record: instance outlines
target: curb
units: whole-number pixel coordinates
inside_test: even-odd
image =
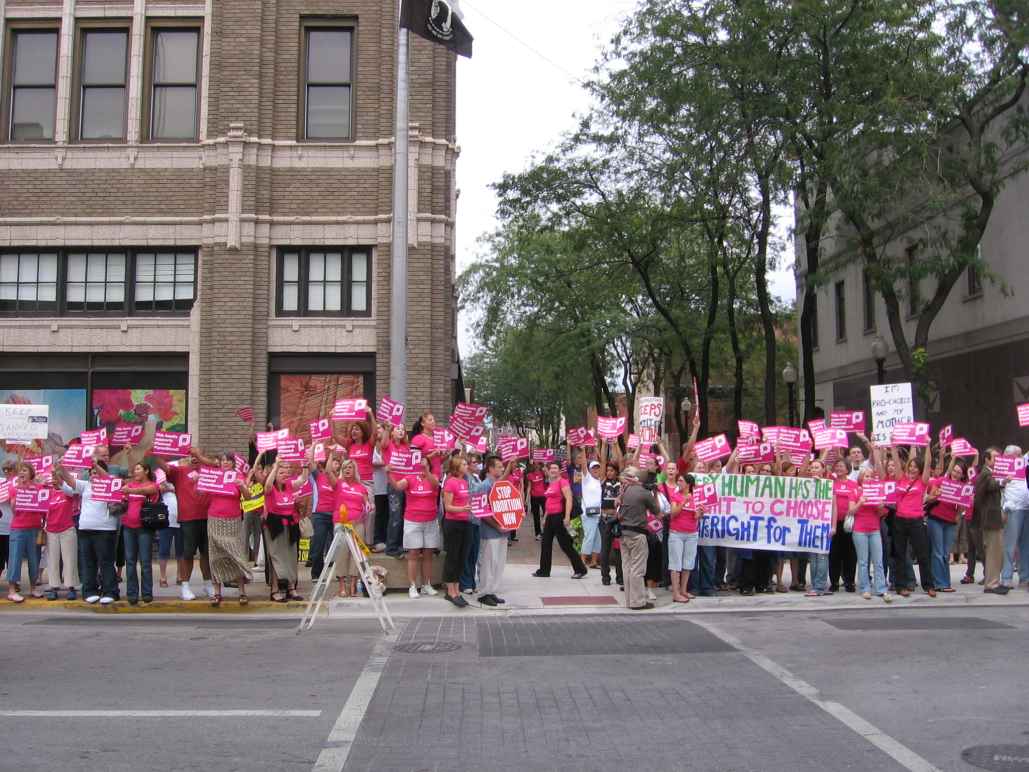
[[[27,598],[23,603],[0,603],[0,613],[8,612],[13,613],[26,612],[57,611],[71,613],[86,613],[104,616],[159,614],[243,614],[268,612],[301,611],[306,608],[307,602],[292,601],[284,603],[251,600],[247,605],[241,606],[233,599],[224,599],[220,607],[213,608],[208,601],[157,600],[147,605],[130,606],[126,600],[120,600],[107,606],[96,604],[88,604],[83,601],[48,601],[44,599]]]

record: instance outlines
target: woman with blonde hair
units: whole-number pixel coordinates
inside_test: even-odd
[[[358,537],[367,544],[369,536],[369,520],[368,513],[371,509],[368,489],[362,482],[356,462],[348,458],[340,464],[340,475],[336,486],[334,523],[349,523]],[[358,573],[356,561],[346,544],[340,546],[335,556],[335,571],[339,584],[338,597],[344,598],[356,595],[356,589]]]

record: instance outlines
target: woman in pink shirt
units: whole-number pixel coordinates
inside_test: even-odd
[[[563,553],[568,557],[573,569],[572,579],[581,579],[587,575],[587,570],[581,558],[575,550],[572,538],[569,532],[573,502],[570,484],[566,476],[562,476],[560,464],[553,462],[547,466],[548,482],[545,494],[544,514],[545,518],[541,548],[540,567],[532,576],[545,578],[551,575],[553,544],[555,537]]]
[[[355,422],[350,426],[346,445],[348,458],[356,463],[359,479],[370,487],[373,477],[373,445],[377,426],[373,411],[368,407],[368,420]]]
[[[546,487],[546,476],[540,463],[532,463],[526,478],[529,485],[529,501],[533,522],[535,538],[539,542],[542,537],[541,524],[544,510]]]
[[[436,422],[432,412],[426,412],[421,415],[413,426],[411,434],[411,445],[419,449],[423,457],[429,460],[433,476],[439,479],[441,475],[443,458],[446,454],[446,449],[436,447],[433,434],[436,428]]]
[[[944,474],[931,479],[926,500],[928,538],[931,546],[931,555],[930,560],[934,586],[938,591],[949,593],[956,592],[951,585],[949,562],[949,556],[957,535],[959,520],[964,516],[964,508],[959,509],[957,505],[939,500],[942,484],[946,480],[961,484],[965,484],[966,478],[965,466],[952,456],[949,466]]]
[[[866,504],[862,490],[864,485],[877,479],[877,474],[870,469],[860,472],[858,479],[858,495],[848,505],[848,514],[855,516],[852,536],[857,556],[857,579],[862,597],[867,600],[871,598],[871,587],[869,567],[870,562],[874,571],[875,593],[887,603],[892,602],[892,596],[888,593],[884,568],[880,526],[881,519],[885,512],[885,507],[877,504]]]
[[[668,566],[671,576],[671,588],[674,602],[687,603],[694,597],[687,590],[690,573],[695,568],[698,544],[699,518],[703,516],[703,511],[696,510],[692,504],[692,496],[695,483],[695,479],[692,474],[687,474],[661,486],[661,490],[668,500],[671,508],[670,513],[668,541]],[[671,478],[673,473],[678,477],[677,467],[673,462],[669,462],[667,475]]]
[[[903,478],[897,482],[897,505],[895,521],[894,562],[894,582],[898,592],[903,597],[909,596],[913,589],[905,578],[905,564],[909,543],[912,548],[919,566],[919,577],[923,588],[930,597],[937,597],[930,566],[930,553],[927,530],[924,520],[924,505],[931,473],[931,449],[926,445],[923,461],[919,462],[914,447],[910,451]],[[892,453],[896,459],[897,449],[891,448]]]
[[[369,512],[371,508],[369,491],[363,483],[358,471],[358,465],[349,459],[342,462],[335,492],[334,523],[349,523],[358,537],[367,544],[368,538]],[[335,557],[335,570],[339,585],[338,597],[346,597],[356,595],[358,568],[348,547],[343,546]]]
[[[289,465],[276,460],[268,475],[265,492],[264,530],[267,555],[272,564],[272,576],[278,589],[270,595],[271,601],[304,600],[295,590],[298,579],[297,546],[300,537],[297,492],[308,483],[308,468],[304,468],[299,476],[293,477],[293,470]]]
[[[28,559],[30,592],[33,598],[43,597],[43,589],[37,586],[39,570],[39,554],[36,548],[36,542],[43,523],[44,510],[33,510],[17,507],[17,490],[39,491],[43,487],[35,482],[35,472],[32,466],[25,462],[19,462],[16,468],[16,477],[10,483],[10,496],[13,512],[9,539],[8,572],[8,600],[18,604],[26,600],[20,593],[21,563]]]
[[[433,555],[441,546],[439,525],[437,521],[437,503],[439,492],[439,480],[432,474],[430,461],[423,458],[420,473],[400,476],[395,485],[401,489],[404,504],[403,545],[407,552],[406,560],[409,583],[409,597],[416,599],[421,595],[432,596],[439,594],[432,586]],[[419,585],[419,571],[421,581]]]
[[[152,549],[155,532],[142,527],[141,510],[144,502],[156,502],[159,498],[159,491],[154,479],[150,465],[142,462],[134,465],[131,471],[131,476],[121,489],[127,495],[127,509],[121,520],[125,548],[126,594],[129,604],[133,606],[138,605],[142,593],[142,603],[147,604],[153,602]]]
[[[388,433],[384,435],[380,449],[384,461],[387,480],[387,497],[389,512],[387,527],[385,555],[396,558],[403,557],[404,551],[405,521],[405,492],[407,481],[405,476],[394,473],[391,466],[395,453],[406,453],[411,449],[405,428],[401,426],[393,426]]]
[[[229,487],[224,493],[208,493],[208,544],[210,569],[215,591],[210,605],[217,607],[222,603],[222,588],[225,583],[236,582],[239,588],[239,604],[243,606],[249,604],[245,587],[250,578],[250,571],[246,561],[242,504],[242,499],[249,497],[249,489],[244,476],[236,472],[233,453],[225,452],[212,459],[205,458],[197,452],[197,458],[205,465],[216,468],[221,474],[230,479]]]
[[[844,528],[844,521],[852,503],[857,500],[859,493],[857,483],[849,479],[849,468],[845,460],[839,459],[832,464],[833,488],[838,516],[836,529],[831,544],[829,556],[830,592],[838,592],[841,579],[845,590],[850,593],[855,592],[855,573],[857,566],[857,559],[854,542],[850,534]]]
[[[67,494],[62,490],[63,480],[56,472],[53,476],[49,507],[45,524],[50,583],[46,594],[47,600],[57,600],[60,589],[67,590],[67,600],[77,600],[78,572],[78,542],[74,519],[77,501],[77,496]]]
[[[462,609],[468,605],[459,590],[460,575],[467,559],[467,552],[471,542],[471,527],[470,520],[471,504],[468,484],[466,478],[469,463],[463,458],[459,456],[451,459],[448,469],[448,477],[443,488],[444,519],[443,524],[443,537],[445,553],[443,572],[443,580],[446,586],[446,600]]]

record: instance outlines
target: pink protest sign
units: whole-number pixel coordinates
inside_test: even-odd
[[[624,433],[626,424],[626,417],[598,417],[597,422],[597,432],[600,437],[604,439],[616,439]]]
[[[806,430],[787,427],[780,427],[774,444],[778,450],[789,453],[794,453],[810,450],[813,445]]]
[[[515,467],[509,475],[505,478],[515,486],[521,487],[523,478],[523,472],[521,467]]]
[[[92,467],[95,448],[97,446],[85,446],[80,444],[76,444],[69,447],[62,458],[61,463],[62,467],[70,469],[87,469]]]
[[[865,433],[866,429],[866,421],[864,411],[845,411],[843,412],[833,412],[830,417],[829,427],[835,429],[841,429],[849,433],[853,432],[858,433]]]
[[[1021,427],[1029,426],[1029,403],[1024,403],[1017,406],[1017,415],[1020,428]]]
[[[942,448],[947,448],[952,442],[954,434],[952,425],[948,425],[939,431],[939,443]]]
[[[530,451],[528,439],[517,437],[503,437],[499,440],[498,447],[502,460],[506,462],[513,459],[529,458]]]
[[[336,401],[333,409],[332,418],[337,421],[359,421],[367,418],[368,404],[366,399],[360,398],[347,398]]]
[[[289,428],[282,428],[284,429],[266,432],[257,432],[255,436],[255,444],[258,452],[263,452],[276,449],[279,442],[289,438]]]
[[[433,442],[436,449],[441,450],[449,450],[453,448],[457,438],[452,432],[447,429],[440,429],[438,428],[433,431]]]
[[[312,443],[325,440],[331,440],[332,436],[331,420],[325,417],[309,423],[310,434]]]
[[[488,408],[482,405],[467,403],[459,403],[454,409],[452,416],[452,420],[456,418],[473,425],[482,424],[488,414]]]
[[[450,419],[449,429],[456,437],[469,444],[476,444],[480,437],[484,436],[485,428],[481,423],[473,423],[464,419],[460,418],[455,415]]]
[[[487,453],[489,449],[487,438],[484,436],[480,436],[474,444],[470,444],[469,447],[470,451],[483,455]]]
[[[641,446],[641,437],[637,434],[630,434],[627,441],[627,449],[633,450]]]
[[[811,452],[806,450],[793,450],[786,453],[787,460],[796,465],[802,465],[808,462],[811,458]]]
[[[117,447],[124,447],[138,445],[143,436],[145,428],[144,424],[137,424],[119,423],[115,428],[111,437],[111,445]]]
[[[717,489],[715,483],[705,483],[707,484],[695,486],[691,498],[691,505],[694,510],[698,510],[702,508],[709,511],[717,507],[718,503]]]
[[[316,462],[325,462],[328,456],[327,451],[327,443],[323,441],[317,441],[312,444],[310,448],[312,460]]]
[[[389,465],[392,473],[400,475],[416,474],[422,470],[422,455],[419,450],[412,448],[408,450],[393,450],[390,456]]]
[[[305,459],[305,444],[301,438],[289,438],[278,443],[276,448],[278,452],[277,458],[282,461],[291,462],[303,462]]]
[[[1020,476],[1025,477],[1026,463],[1024,457],[1019,456],[1017,457],[999,456],[995,458],[992,471],[995,478],[999,480],[1009,480]]]
[[[4,478],[0,478],[0,503],[5,503],[10,500],[11,486],[8,480]]]
[[[967,470],[967,478],[969,483],[974,483],[979,473],[977,468],[973,466],[969,466]]]
[[[87,446],[107,445],[107,432],[105,427],[100,429],[82,432],[80,436],[80,441],[82,445]]]
[[[474,494],[470,497],[470,501],[472,509],[471,513],[474,517],[479,518],[492,517],[494,513],[490,505],[488,492],[482,494]]]
[[[379,402],[376,413],[376,418],[380,423],[395,426],[404,426],[405,405],[399,402],[393,400],[388,397],[383,397]]]
[[[103,477],[93,476],[90,481],[91,495],[94,500],[111,503],[117,503],[124,500],[124,493],[122,492],[123,482],[120,478],[112,477]]]
[[[891,442],[894,446],[903,445],[907,445],[921,447],[927,447],[930,443],[930,425],[927,423],[913,423],[909,422],[894,425],[891,436]]]
[[[896,492],[896,481],[877,481],[866,481],[861,488],[861,495],[866,505],[877,506],[885,505],[890,497]]]
[[[762,438],[764,442],[770,443],[774,446],[777,446],[778,441],[780,434],[785,427],[774,426],[772,427],[762,427]]]
[[[942,480],[940,487],[939,500],[945,503],[949,503],[961,507],[972,507],[974,496],[974,485],[970,483],[963,483],[950,480]]]
[[[774,461],[774,450],[771,443],[759,443],[761,444],[742,445],[738,445],[736,449],[737,455],[737,461],[741,463],[770,463]]]
[[[732,454],[732,448],[725,434],[721,434],[714,437],[709,438],[696,443],[695,448],[695,452],[698,459],[703,462],[708,462],[727,457]]]
[[[590,430],[584,427],[570,429],[567,434],[567,441],[570,446],[575,447],[589,447],[595,445],[595,438]]]
[[[33,469],[37,478],[44,476],[51,475],[53,470],[54,463],[54,459],[52,455],[24,459]]]
[[[21,510],[41,512],[48,512],[49,508],[50,496],[52,489],[47,487],[34,487],[19,487],[15,488],[14,505],[14,510]]]
[[[744,420],[737,421],[738,429],[738,435],[741,440],[745,439],[749,440],[753,439],[760,440],[761,436],[761,430],[758,424],[755,422]]]
[[[813,432],[814,448],[820,450],[834,448],[848,448],[848,442],[847,432],[841,429],[829,429]]]
[[[825,418],[817,418],[819,419],[814,419],[807,422],[807,427],[812,436],[817,431],[821,431],[827,428]]]
[[[639,453],[638,460],[639,466],[643,469],[650,469],[657,464],[657,456],[650,452],[643,451]]]
[[[556,459],[556,452],[552,449],[537,449],[532,451],[531,456],[531,460],[536,463],[553,463]]]
[[[191,435],[188,433],[158,431],[155,434],[152,452],[155,455],[165,457],[182,457],[190,454],[191,447]]]
[[[196,487],[198,491],[222,495],[238,495],[239,489],[236,483],[239,478],[239,473],[234,470],[224,470],[212,467],[202,467],[199,471]]]
[[[966,457],[976,455],[977,451],[965,438],[955,438],[950,441],[950,452],[955,457]]]
[[[647,517],[646,526],[649,531],[655,534],[662,534],[664,527],[661,519],[648,512]]]

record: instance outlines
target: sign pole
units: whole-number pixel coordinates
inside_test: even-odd
[[[394,149],[391,266],[390,325],[390,397],[401,403],[406,402],[407,371],[406,353],[407,337],[407,270],[408,252],[409,106],[408,55],[409,33],[406,28],[400,27],[398,10],[397,38],[395,126]]]

